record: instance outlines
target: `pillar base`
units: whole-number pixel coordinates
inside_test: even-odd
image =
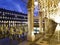
[[[27,40],[30,41],[35,41],[35,35],[27,35]]]

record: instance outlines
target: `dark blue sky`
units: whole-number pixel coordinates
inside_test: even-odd
[[[28,10],[27,12],[27,8],[26,5],[27,7],[26,3],[21,0],[0,0],[0,8],[4,8],[10,10],[21,12],[27,14]],[[37,12],[38,14],[37,8],[35,8],[34,14],[37,15]],[[28,2],[25,0],[24,0],[24,1]]]

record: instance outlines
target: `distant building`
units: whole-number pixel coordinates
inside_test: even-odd
[[[27,14],[19,13],[21,12],[12,11],[0,8],[0,20],[2,20],[9,21],[7,20],[12,21],[27,21]]]

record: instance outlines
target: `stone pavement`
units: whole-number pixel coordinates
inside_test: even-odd
[[[19,44],[20,45],[60,45],[60,43],[54,42],[56,41],[49,40],[44,38],[44,36],[38,35],[35,37],[40,36],[38,39],[33,42],[28,41],[26,40]]]
[[[36,42],[43,36],[41,34],[37,34],[36,36],[36,40],[33,42],[28,41],[26,40],[19,44],[20,45],[38,45]]]

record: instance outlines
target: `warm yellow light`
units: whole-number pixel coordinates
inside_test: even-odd
[[[60,31],[60,25],[58,24],[56,28],[56,31]]]
[[[34,31],[32,31],[32,36],[34,36]]]
[[[45,11],[44,7],[42,10],[45,12]]]
[[[60,1],[58,4],[58,7],[60,7]]]
[[[52,20],[56,22],[56,23],[60,23],[60,17],[59,12],[57,16],[57,14],[50,14],[50,18],[47,17],[47,18]]]
[[[56,15],[58,16],[55,16],[55,21],[56,23],[60,23],[60,16]]]

